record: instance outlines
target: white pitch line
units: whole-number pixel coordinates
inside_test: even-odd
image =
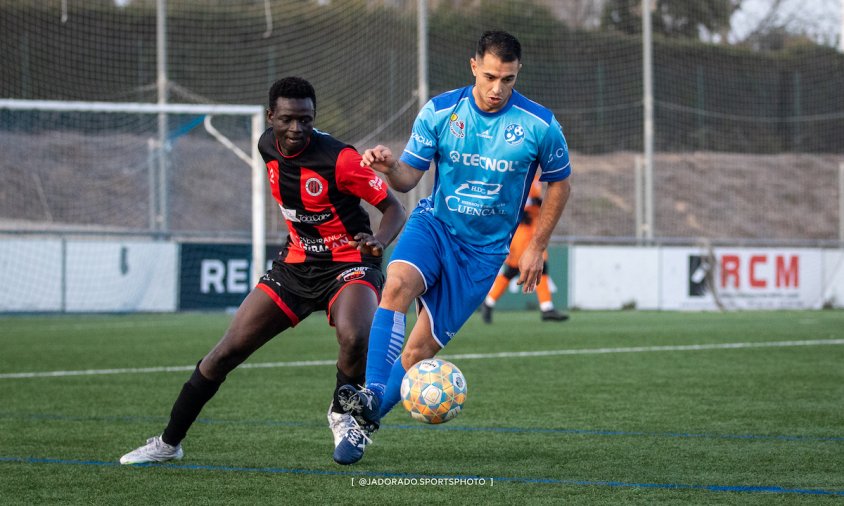
[[[0,379],[32,378],[41,377],[56,377],[102,375],[117,374],[146,373],[192,371],[197,367],[194,364],[189,366],[172,366],[137,368],[105,369],[68,371],[55,371],[12,373],[0,374]],[[238,369],[264,368],[287,367],[322,366],[335,364],[337,360],[317,360],[315,361],[300,361],[267,363],[241,364]]]
[[[671,351],[702,351],[709,350],[809,346],[844,345],[844,339],[825,339],[819,340],[756,342],[656,346],[550,350],[515,352],[483,353],[445,355],[441,356],[450,360],[505,358],[544,357],[550,356],[656,352]],[[8,373],[0,374],[0,379],[12,379],[120,374],[194,371],[194,364],[189,366],[177,366],[134,368],[87,370]],[[300,361],[242,364],[237,368],[244,369],[322,366],[334,365],[337,360],[314,360],[310,361]]]
[[[481,354],[472,354],[452,355],[448,358],[461,359],[501,358],[522,357],[538,357],[564,355],[580,355],[618,353],[633,353],[671,351],[693,351],[727,349],[808,346],[831,345],[839,345],[844,344],[844,339],[824,339],[819,340],[785,341],[706,344],[690,345],[678,345],[643,347],[625,347],[557,350],[529,351],[525,352],[508,352]]]

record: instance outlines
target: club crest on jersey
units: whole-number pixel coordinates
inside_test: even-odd
[[[510,124],[505,128],[504,135],[505,140],[508,144],[513,145],[518,145],[524,140],[525,136],[525,132],[523,127],[519,124]]]
[[[304,187],[306,192],[311,196],[315,197],[320,195],[323,190],[323,183],[317,178],[313,177],[306,180]]]
[[[338,277],[338,279],[341,279],[345,282],[362,279],[366,276],[366,270],[369,268],[363,267],[356,267],[343,271]]]
[[[449,125],[451,133],[458,138],[465,138],[465,124],[459,117],[456,113],[452,113],[449,119]]]

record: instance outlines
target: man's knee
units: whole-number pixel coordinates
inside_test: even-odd
[[[251,346],[244,346],[244,341],[233,337],[228,332],[225,337],[203,358],[201,365],[201,372],[210,379],[217,380],[222,380],[251,354],[253,350]]]
[[[361,356],[365,354],[367,349],[369,329],[367,328],[349,325],[341,327],[337,326],[337,338],[341,351],[348,355]]]
[[[424,282],[419,274],[414,271],[412,273],[405,270],[391,270],[388,274],[386,283],[382,292],[382,297],[381,306],[394,310],[405,312],[412,301],[422,293],[424,289]]]
[[[200,368],[203,375],[209,379],[218,381],[222,381],[237,365],[246,358],[238,360],[235,354],[230,351],[214,349],[207,355],[203,358]]]

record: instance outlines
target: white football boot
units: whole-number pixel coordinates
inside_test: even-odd
[[[120,464],[137,464],[163,462],[182,459],[184,454],[181,444],[174,446],[168,444],[162,441],[161,436],[156,436],[148,439],[146,444],[120,457]]]
[[[331,429],[334,437],[334,443],[335,449],[340,442],[349,430],[357,429],[358,425],[349,413],[337,413],[332,411],[332,405],[329,405],[327,416],[329,428]]]

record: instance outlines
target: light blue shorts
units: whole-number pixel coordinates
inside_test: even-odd
[[[411,265],[423,276],[426,291],[417,299],[417,315],[421,309],[420,303],[426,308],[429,317],[434,338],[442,348],[446,345],[484,300],[494,281],[507,254],[490,254],[456,239],[424,206],[420,206],[410,215],[389,263],[401,262]]]

